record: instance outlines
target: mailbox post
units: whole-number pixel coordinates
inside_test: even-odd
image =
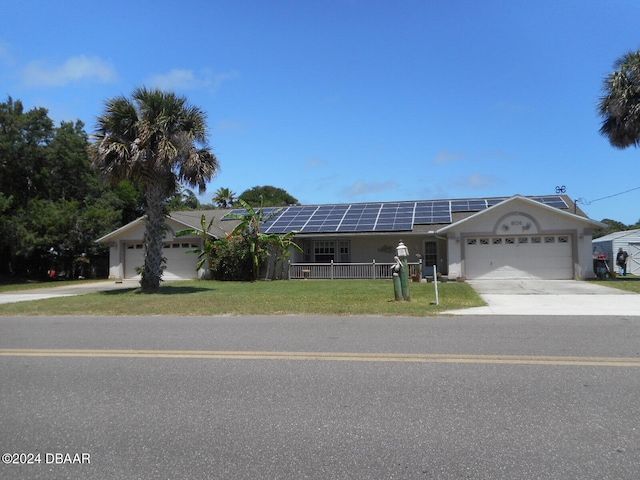
[[[408,268],[407,259],[409,255],[408,249],[400,239],[397,249],[397,256],[400,260],[402,266],[400,270],[400,282],[401,286],[402,296],[405,301],[410,301],[410,296],[408,286]]]

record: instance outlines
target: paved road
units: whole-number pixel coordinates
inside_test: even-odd
[[[637,480],[640,476],[640,402],[640,317],[599,317],[480,316],[417,318],[351,317],[0,317],[0,452],[42,453],[40,465],[0,465],[0,478],[149,479],[163,478],[218,479],[594,479]],[[78,464],[58,464],[46,453],[78,454]],[[89,455],[90,463],[81,464],[83,454]]]

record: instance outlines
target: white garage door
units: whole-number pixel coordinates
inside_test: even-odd
[[[163,255],[166,259],[166,268],[163,273],[163,279],[169,280],[176,279],[186,279],[197,278],[197,274],[195,266],[199,259],[196,254],[186,254],[188,250],[199,246],[192,242],[164,242]],[[144,265],[144,245],[141,243],[130,243],[125,245],[125,278],[140,278],[140,274],[136,273],[136,269]]]
[[[572,247],[569,235],[535,236],[475,237],[465,238],[465,268],[466,276],[471,279],[526,278],[555,279],[574,279],[574,273]]]

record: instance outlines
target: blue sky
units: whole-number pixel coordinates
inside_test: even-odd
[[[138,86],[159,87],[183,95],[207,112],[211,145],[222,167],[200,200],[209,203],[216,189],[226,186],[238,194],[258,184],[283,188],[303,203],[334,203],[553,194],[563,184],[571,198],[583,200],[581,207],[593,219],[611,218],[630,225],[640,219],[640,150],[616,150],[598,133],[600,120],[595,111],[604,78],[622,53],[640,48],[640,4],[635,0],[439,0],[295,0],[67,1],[0,0],[0,94],[21,100],[27,108],[46,107],[55,121],[81,119],[90,134],[107,98],[129,94]]]

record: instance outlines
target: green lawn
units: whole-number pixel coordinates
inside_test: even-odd
[[[603,280],[590,280],[590,282],[608,287],[616,288],[640,294],[640,277],[633,275],[628,275],[624,277],[616,277],[615,279]]]
[[[228,315],[264,315],[289,314],[416,316],[434,315],[445,310],[474,307],[486,304],[468,284],[461,282],[438,283],[439,305],[436,304],[434,283],[409,283],[411,302],[394,302],[393,283],[389,280],[333,280],[234,282],[200,281],[167,282],[161,288],[161,293],[154,295],[139,294],[135,289],[129,289],[77,296],[0,305],[0,315]]]

